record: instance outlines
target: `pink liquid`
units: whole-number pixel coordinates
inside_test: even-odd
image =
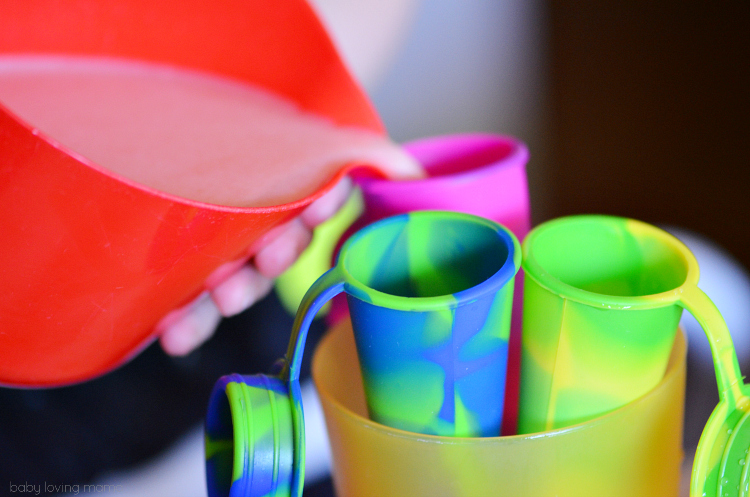
[[[373,164],[397,177],[413,177],[422,175],[419,166],[388,139],[366,130],[338,126],[327,119],[298,109],[293,103],[245,83],[189,70],[138,62],[109,59],[49,56],[2,56],[0,60],[0,103],[24,121],[77,154],[124,177],[164,192],[199,201],[230,206],[272,206],[300,199],[320,188],[343,165],[352,162]]]

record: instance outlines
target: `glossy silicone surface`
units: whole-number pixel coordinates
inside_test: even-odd
[[[261,375],[243,376],[234,374],[221,378],[215,386],[210,399],[206,422],[205,442],[206,446],[206,474],[209,497],[281,497],[291,495],[294,467],[294,440],[292,416],[293,404],[290,397],[287,384],[278,378]]]
[[[361,223],[368,224],[383,218],[416,210],[433,209],[468,213],[494,220],[501,223],[521,239],[529,231],[529,202],[525,168],[530,155],[525,144],[516,138],[505,136],[476,133],[433,137],[407,143],[405,147],[424,167],[429,177],[420,180],[392,181],[369,177],[358,178],[357,183],[362,187],[365,209]]]
[[[655,388],[643,396],[608,414],[575,426],[535,435],[482,438],[457,438],[422,435],[391,428],[369,420],[351,326],[348,321],[344,321],[329,332],[320,344],[313,359],[313,376],[322,402],[332,448],[334,481],[338,497],[379,497],[384,495],[466,497],[485,495],[523,497],[555,496],[562,497],[606,496],[611,497],[674,497],[678,496],[682,455],[682,426],[685,379],[685,341],[682,333],[677,334],[666,374]]]
[[[690,492],[691,497],[734,497],[750,495],[750,476],[748,468],[750,448],[750,386],[744,384],[739,368],[737,357],[729,331],[724,320],[716,307],[705,294],[696,289],[683,298],[690,304],[685,306],[694,314],[708,336],[717,379],[720,400],[711,415],[701,436],[694,461]]]
[[[335,266],[316,281],[303,298],[297,317],[312,320],[310,313],[339,292],[347,293],[360,351],[371,416],[388,424],[419,432],[452,435],[493,435],[499,433],[503,409],[507,348],[514,277],[520,266],[520,247],[514,235],[495,222],[469,214],[441,211],[418,211],[381,220],[358,231],[342,247]],[[301,347],[290,344],[288,358]]]
[[[734,393],[728,391],[720,392],[720,401],[712,413],[702,434],[694,461],[690,493],[690,497],[734,497],[750,495],[750,476],[748,468],[750,461],[750,385],[735,384]]]
[[[361,230],[344,245],[336,269],[343,279],[356,336],[371,418],[388,425],[423,433],[459,436],[491,436],[499,434],[504,399],[508,341],[514,277],[520,262],[518,242],[512,234],[494,222],[465,214],[422,211],[388,218]]]
[[[638,221],[604,216],[573,216],[544,223],[532,231],[523,243],[526,280],[524,298],[523,347],[519,417],[519,433],[532,433],[573,425],[613,410],[639,397],[653,388],[662,378],[681,313],[680,295],[684,286],[694,286],[697,281],[697,263],[686,247],[666,232]]]
[[[108,371],[138,351],[153,338],[155,324],[172,309],[186,303],[203,291],[205,278],[224,262],[245,260],[252,255],[252,244],[271,228],[285,222],[332,186],[345,171],[308,197],[290,204],[266,208],[230,208],[198,203],[160,193],[120,178],[43,138],[0,106],[0,200],[3,209],[0,218],[0,294],[0,385],[49,386],[84,380]],[[383,132],[382,127],[368,100],[347,71],[312,9],[303,1],[230,0],[216,4],[198,1],[92,0],[42,1],[3,1],[0,19],[0,53],[47,53],[123,57],[195,68],[258,84],[336,122]]]

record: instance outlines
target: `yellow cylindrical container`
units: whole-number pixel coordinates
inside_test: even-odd
[[[681,464],[686,352],[686,343],[682,333],[677,334],[666,374],[655,388],[641,397],[607,414],[577,425],[542,433],[506,437],[460,438],[422,435],[380,425],[368,419],[359,366],[350,323],[346,319],[329,332],[317,349],[313,361],[313,375],[325,413],[333,456],[333,478],[338,497],[443,497],[511,496],[516,497],[617,497],[678,496]]]

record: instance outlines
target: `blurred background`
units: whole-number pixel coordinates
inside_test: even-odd
[[[750,1],[732,0],[723,3],[631,0],[556,2],[537,0],[396,0],[388,1],[312,0],[350,66],[371,97],[392,137],[399,142],[439,134],[479,131],[516,135],[530,145],[528,172],[534,225],[553,217],[578,213],[606,213],[636,218],[676,230],[696,252],[702,269],[702,286],[725,315],[737,345],[743,371],[748,372],[750,347],[750,285],[745,268],[750,267],[750,158]],[[100,481],[129,482],[122,488],[140,496],[152,495],[189,497],[204,495],[200,422],[211,385],[232,361],[246,365],[246,350],[256,351],[258,372],[283,353],[292,319],[282,318],[273,294],[244,314],[224,321],[215,338],[185,359],[165,358],[156,345],[117,372],[83,386],[44,392],[9,391],[3,401],[22,403],[39,427],[54,420],[48,431],[60,441],[59,451],[44,458],[74,464],[69,447],[92,447],[75,453],[106,467]],[[711,363],[699,331],[688,332],[690,343],[685,440],[687,469],[703,425],[718,399]],[[137,406],[119,404],[100,392],[115,388],[130,391],[141,400]],[[285,330],[277,345],[255,330],[265,326]],[[330,481],[321,480],[305,495],[331,495]],[[0,434],[0,442],[29,445],[20,432]],[[15,463],[24,469],[27,460],[40,461],[32,446]],[[64,464],[56,473],[39,473],[40,479],[73,474]],[[10,427],[18,415],[0,410],[0,422]],[[73,468],[88,479],[98,466]],[[95,407],[77,408],[87,398],[96,398]],[[120,445],[130,447],[119,459],[114,452]],[[168,392],[155,388],[154,373]],[[169,412],[160,413],[155,407],[168,405]],[[151,423],[161,416],[161,425]]]

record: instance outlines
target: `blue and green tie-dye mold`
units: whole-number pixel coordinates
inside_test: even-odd
[[[229,375],[219,380],[213,394],[206,422],[206,464],[209,493],[210,497],[290,497],[295,468],[292,405],[288,384],[279,378],[260,375],[251,376]]]
[[[343,250],[339,264],[361,285],[345,285],[362,368],[369,411],[373,420],[398,428],[428,434],[458,436],[493,436],[498,434],[503,412],[508,341],[514,277],[520,264],[516,241],[506,230],[492,222],[464,215],[422,212],[397,216],[360,235]]]

